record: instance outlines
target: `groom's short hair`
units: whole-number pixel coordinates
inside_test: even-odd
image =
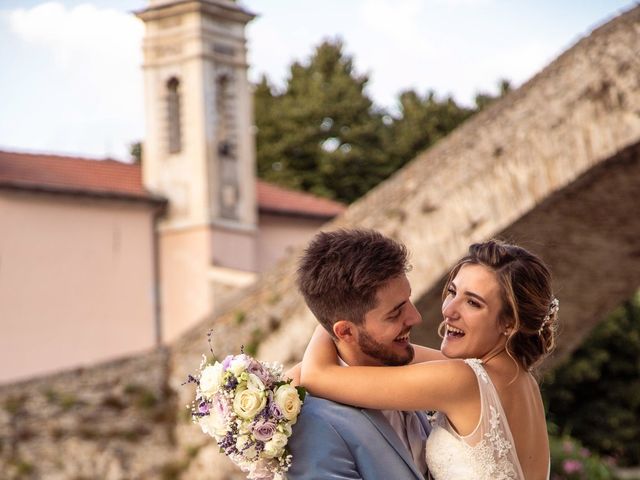
[[[390,280],[409,271],[407,247],[373,230],[353,229],[341,229],[339,230],[319,233],[312,239],[299,263],[297,284],[308,306],[319,322],[333,336],[333,324],[339,320],[348,320],[357,324],[364,322],[366,313],[376,307],[376,294],[378,289]]]

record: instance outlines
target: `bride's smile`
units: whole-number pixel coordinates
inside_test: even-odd
[[[500,315],[502,308],[502,302],[499,285],[495,274],[489,269],[481,265],[470,264],[461,267],[454,279],[450,282],[442,307],[444,332],[441,347],[442,354],[450,358],[482,358],[504,348],[506,337],[505,332],[509,329],[500,322]]]

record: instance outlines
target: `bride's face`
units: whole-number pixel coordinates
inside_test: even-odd
[[[448,293],[442,305],[442,312],[446,326],[441,347],[442,354],[450,358],[482,358],[503,348],[506,342],[505,327],[498,321],[502,306],[500,287],[494,272],[482,265],[466,264],[459,271],[448,287]]]

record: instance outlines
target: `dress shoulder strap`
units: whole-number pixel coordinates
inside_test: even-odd
[[[464,361],[474,372],[478,380],[482,408],[480,421],[476,433],[475,440],[483,445],[484,453],[493,457],[493,468],[503,476],[494,476],[490,478],[525,479],[519,463],[512,434],[497,391],[481,360],[477,359],[465,359]]]

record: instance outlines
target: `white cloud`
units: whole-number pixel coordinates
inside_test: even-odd
[[[32,65],[26,75],[43,77],[43,81],[29,94],[43,98],[37,121],[31,123],[30,134],[34,139],[32,148],[39,148],[38,139],[48,139],[51,150],[128,158],[126,143],[141,139],[143,122],[142,59],[141,44],[144,28],[142,22],[131,14],[111,9],[102,9],[90,4],[67,7],[60,2],[47,2],[28,9],[21,8],[5,12],[12,40],[43,60],[36,66]],[[20,111],[15,114],[19,120]]]
[[[9,12],[8,18],[10,28],[17,36],[30,43],[49,49],[64,64],[80,59],[85,60],[98,57],[101,62],[120,62],[141,59],[140,49],[131,47],[140,44],[143,34],[143,24],[132,15],[111,9],[100,9],[90,4],[84,4],[68,9],[60,2],[47,2],[28,9],[19,9]]]

